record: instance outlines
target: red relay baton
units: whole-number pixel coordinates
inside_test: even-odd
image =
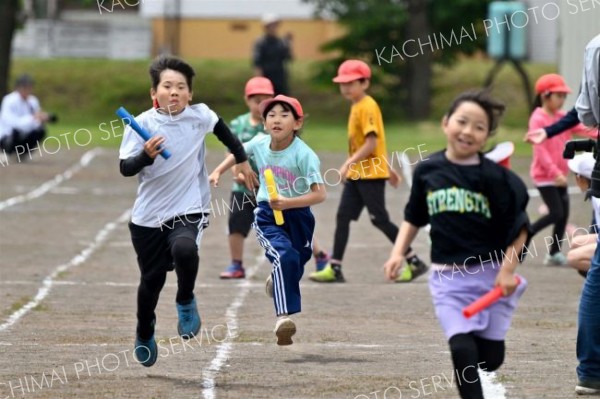
[[[484,295],[467,306],[463,310],[463,315],[467,318],[469,318],[483,310],[491,305],[497,301],[503,296],[501,287],[497,286]],[[518,285],[521,283],[521,279],[517,276],[515,276]]]

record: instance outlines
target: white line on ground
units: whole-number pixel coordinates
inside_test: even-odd
[[[98,232],[93,242],[87,247],[69,261],[69,262],[56,267],[52,273],[45,277],[35,297],[30,301],[10,315],[8,319],[2,324],[0,324],[0,332],[8,328],[14,324],[29,311],[38,305],[49,293],[52,287],[56,282],[55,280],[60,273],[82,264],[107,240],[110,233],[116,229],[118,225],[127,222],[130,216],[130,210],[128,209],[114,221],[108,223]]]
[[[215,378],[227,360],[233,345],[228,334],[228,339],[218,345],[215,356],[208,367],[205,367],[203,371],[203,397],[206,399],[216,399],[215,384]],[[249,280],[254,275],[266,258],[262,254],[256,258],[256,262],[251,268],[247,269],[246,278],[244,281],[238,283],[237,286],[239,289],[238,294],[226,310],[227,324],[234,332],[238,329],[237,317],[238,309],[242,306],[245,299],[250,290],[252,284]]]
[[[28,193],[16,196],[0,202],[0,212],[11,206],[37,198],[45,194],[63,182],[71,178],[83,168],[87,167],[96,156],[102,152],[102,150],[98,148],[94,148],[83,155],[78,162],[62,173],[57,175],[51,180],[47,181]]]

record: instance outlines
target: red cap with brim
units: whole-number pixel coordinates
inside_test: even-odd
[[[259,110],[262,116],[265,117],[264,113],[266,109],[270,104],[275,103],[285,103],[291,106],[294,110],[299,118],[301,118],[304,116],[302,107],[300,103],[296,98],[286,96],[281,94],[269,99],[263,100],[259,105]]]
[[[535,86],[536,93],[540,94],[548,92],[553,93],[571,93],[572,91],[567,85],[562,76],[555,74],[546,74],[539,78]]]
[[[365,62],[358,60],[347,60],[342,63],[338,69],[338,74],[333,80],[333,82],[338,83],[348,83],[356,80],[363,79],[371,79],[371,71],[369,66]]]
[[[253,77],[246,83],[245,88],[245,97],[247,98],[253,95],[261,94],[274,96],[274,88],[272,82],[268,78],[264,77]]]
[[[514,143],[506,141],[508,142],[502,142],[496,145],[493,149],[488,152],[484,154],[485,157],[509,169],[510,169],[510,157],[514,152]]]

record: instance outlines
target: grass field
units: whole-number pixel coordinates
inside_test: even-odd
[[[46,109],[57,113],[60,117],[60,123],[50,126],[50,135],[60,138],[62,146],[76,145],[74,136],[77,131],[77,142],[91,146],[115,147],[119,146],[122,129],[116,121],[115,111],[121,104],[135,115],[150,106],[147,70],[149,60],[131,61],[87,60],[38,60],[16,59],[13,66],[13,74],[26,70],[37,79],[37,93]],[[382,102],[389,151],[398,151],[424,143],[435,149],[444,147],[445,139],[439,128],[439,121],[454,96],[463,90],[480,87],[493,63],[486,59],[472,58],[462,60],[451,68],[436,67],[434,73],[431,119],[417,123],[402,119],[402,107]],[[317,64],[295,61],[291,71],[293,92],[302,102],[307,115],[303,138],[316,150],[343,152],[347,150],[346,123],[349,105],[339,94],[335,84],[325,84],[314,79]],[[194,83],[195,101],[207,103],[228,121],[246,110],[241,94],[245,82],[252,72],[248,61],[192,61],[198,76]],[[511,68],[507,67],[498,75],[493,92],[509,105],[504,121],[497,136],[489,143],[510,140],[517,145],[516,155],[530,155],[530,147],[520,141],[526,128],[529,111],[519,79]],[[541,74],[553,71],[554,67],[549,65],[527,64],[526,68],[533,82]],[[212,149],[221,147],[215,138],[210,137],[207,142]],[[58,141],[52,139],[47,144],[48,148],[58,147]],[[68,79],[64,78],[68,70]]]

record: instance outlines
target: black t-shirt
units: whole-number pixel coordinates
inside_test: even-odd
[[[526,210],[528,199],[526,186],[516,174],[486,158],[480,153],[480,165],[460,165],[450,162],[445,155],[445,151],[433,153],[430,158],[421,162],[414,171],[413,182],[409,201],[405,209],[405,220],[418,227],[431,224],[431,259],[435,264],[477,265],[490,259],[501,262],[503,254],[509,244],[515,240],[523,226],[530,227]]]

